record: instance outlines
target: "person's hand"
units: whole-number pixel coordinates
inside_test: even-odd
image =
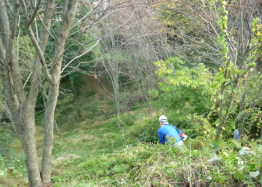
[[[180,133],[180,137],[181,137],[184,142],[188,137],[185,133],[184,133]]]

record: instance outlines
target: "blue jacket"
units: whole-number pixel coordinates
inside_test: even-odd
[[[233,139],[238,140],[239,140],[239,130],[237,129],[235,129],[233,133]],[[247,135],[245,135],[246,139],[248,139]]]
[[[238,140],[239,140],[239,133],[238,129],[235,129],[233,133],[233,139]]]
[[[181,131],[175,127],[171,125],[167,124],[165,124],[158,130],[159,142],[159,143],[164,144],[168,141],[167,135],[169,137],[171,137],[176,138],[176,142],[174,143],[177,143],[182,140],[182,139],[179,134],[181,133]]]

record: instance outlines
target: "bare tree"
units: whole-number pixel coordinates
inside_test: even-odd
[[[156,77],[155,72],[156,70],[153,62],[160,59],[164,59],[171,55],[168,47],[166,34],[158,32],[160,28],[158,21],[152,19],[153,12],[151,6],[148,2],[142,4],[140,1],[132,0],[127,3],[119,12],[100,23],[101,23],[104,33],[111,33],[111,35],[102,39],[100,43],[101,51],[101,57],[97,60],[100,61],[108,75],[111,83],[112,83],[114,91],[114,97],[116,104],[117,115],[119,116],[120,110],[118,105],[120,105],[119,101],[121,97],[119,86],[123,87],[129,82],[133,82],[133,91],[138,92],[139,98],[143,98],[148,105],[148,110],[150,113],[152,96],[147,92],[155,87],[155,83]],[[125,77],[125,81],[119,82],[119,76]],[[125,98],[125,102],[129,99]]]
[[[147,104],[148,106],[148,112],[150,113],[152,107],[151,105],[152,97],[148,92],[156,87],[157,77],[155,73],[157,68],[152,63],[161,59],[165,59],[172,56],[172,52],[169,48],[167,40],[167,34],[159,32],[161,26],[161,23],[159,27],[159,22],[153,19],[152,18],[152,14],[150,6],[145,8],[141,7],[137,8],[142,12],[146,12],[147,16],[144,17],[133,23],[129,29],[125,29],[126,38],[125,45],[125,50],[127,54],[130,54],[130,59],[132,60],[126,62],[128,69],[128,74],[130,81],[134,82],[139,93]],[[138,17],[138,14],[135,15]]]
[[[62,15],[62,21],[59,29],[55,37],[55,52],[51,63],[47,63],[44,55],[47,42],[50,35],[50,31],[55,5],[55,0],[45,0],[45,7],[40,0],[35,4],[29,4],[22,0],[14,0],[12,5],[3,1],[0,2],[0,53],[1,77],[4,87],[4,95],[11,114],[13,123],[18,136],[21,140],[26,157],[26,163],[29,185],[34,187],[47,186],[51,186],[51,159],[53,140],[53,135],[54,115],[59,89],[61,68],[65,44],[68,35],[76,13],[77,12],[78,0],[65,0]],[[21,13],[23,17],[23,24],[20,26],[25,28],[35,49],[32,72],[30,78],[29,92],[24,89],[19,63],[15,52],[14,43],[17,32],[17,24]],[[41,77],[42,71],[49,84],[48,94],[44,120],[44,135],[43,146],[42,167],[40,171],[38,160],[38,156],[36,148],[35,113],[35,107],[41,81]],[[32,23],[37,18],[40,7],[44,7],[42,27],[38,37],[38,29],[32,29]]]
[[[131,2],[123,5],[114,15],[107,18],[100,22],[102,27],[104,38],[100,43],[100,47],[102,58],[101,56],[100,60],[108,76],[113,88],[114,92],[114,98],[115,102],[118,121],[118,128],[121,128],[120,121],[121,123],[120,116],[121,111],[120,108],[120,83],[119,78],[121,74],[126,76],[126,71],[124,71],[124,64],[128,59],[128,55],[123,51],[124,46],[121,46],[122,38],[121,36],[126,25],[130,26],[132,22],[136,19],[133,9],[135,5],[135,2]],[[115,12],[115,10],[111,10],[108,14]],[[108,36],[104,35],[106,32]],[[100,35],[95,37],[101,37]]]

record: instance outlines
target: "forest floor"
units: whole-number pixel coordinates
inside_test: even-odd
[[[262,170],[262,148],[260,140],[241,143],[231,139],[227,140],[221,139],[218,143],[211,140],[205,140],[201,137],[187,140],[182,150],[178,150],[169,145],[165,146],[158,144],[149,143],[157,141],[157,130],[159,127],[157,121],[159,113],[153,112],[149,116],[145,107],[138,107],[134,110],[126,112],[121,116],[122,124],[122,128],[118,130],[117,123],[117,118],[113,115],[106,115],[102,110],[107,110],[103,102],[96,104],[89,102],[88,105],[97,106],[93,113],[95,117],[83,119],[83,113],[80,121],[72,121],[72,115],[77,115],[73,113],[69,115],[60,111],[60,119],[59,130],[54,132],[54,145],[52,159],[52,186],[56,187],[63,186],[67,187],[75,186],[79,187],[100,186],[202,186],[258,186],[262,184],[262,178],[260,173]],[[12,139],[12,141],[6,142],[5,146],[8,154],[3,153],[0,159],[0,186],[12,187],[17,186],[28,186],[28,182],[21,143],[18,139]],[[43,128],[40,122],[36,127],[37,147],[40,161],[42,149]],[[244,146],[249,147],[249,150],[243,150]],[[66,121],[66,114],[69,121]],[[87,105],[85,110],[89,110]]]
[[[92,182],[90,184],[85,183],[91,179],[86,175],[83,165],[86,161],[106,154],[113,154],[124,146],[127,146],[124,134],[126,133],[127,127],[124,125],[120,130],[117,126],[117,119],[113,116],[106,119],[99,118],[99,120],[95,119],[87,119],[77,123],[68,123],[64,126],[59,126],[59,130],[54,132],[54,145],[53,150],[52,173],[52,182],[54,186],[92,186],[97,185]],[[4,154],[1,161],[2,165],[0,163],[0,186],[28,186],[26,170],[24,163],[25,158],[20,140],[15,138],[5,146],[10,150],[8,154]],[[36,143],[39,155],[39,163],[41,163],[42,143],[44,130],[41,125],[36,125]],[[140,115],[145,116],[146,114],[141,111]],[[137,123],[142,120],[138,120]]]

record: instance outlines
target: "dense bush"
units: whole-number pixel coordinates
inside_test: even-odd
[[[202,123],[208,115],[214,103],[212,99],[212,95],[210,92],[210,88],[212,81],[212,76],[209,72],[207,68],[202,64],[191,64],[191,67],[188,67],[181,58],[177,57],[171,57],[165,61],[161,60],[154,63],[159,68],[157,72],[160,82],[159,81],[160,92],[156,90],[151,90],[151,94],[158,99],[153,103],[156,107],[160,108],[164,108],[168,117],[169,123],[177,127],[181,130],[189,135],[189,137],[194,138],[198,135],[202,135],[204,131],[205,132],[210,132],[212,127],[208,121],[205,126]],[[200,128],[201,124],[203,126]]]
[[[124,125],[129,126],[130,126],[134,125],[135,119],[134,113],[132,112],[130,113],[124,113],[121,118],[122,122],[124,122]]]
[[[146,119],[145,117],[142,123],[130,128],[127,133],[128,141],[128,142],[132,143],[133,142],[149,142],[156,143],[158,140],[158,136],[157,132],[160,127],[157,119]]]

